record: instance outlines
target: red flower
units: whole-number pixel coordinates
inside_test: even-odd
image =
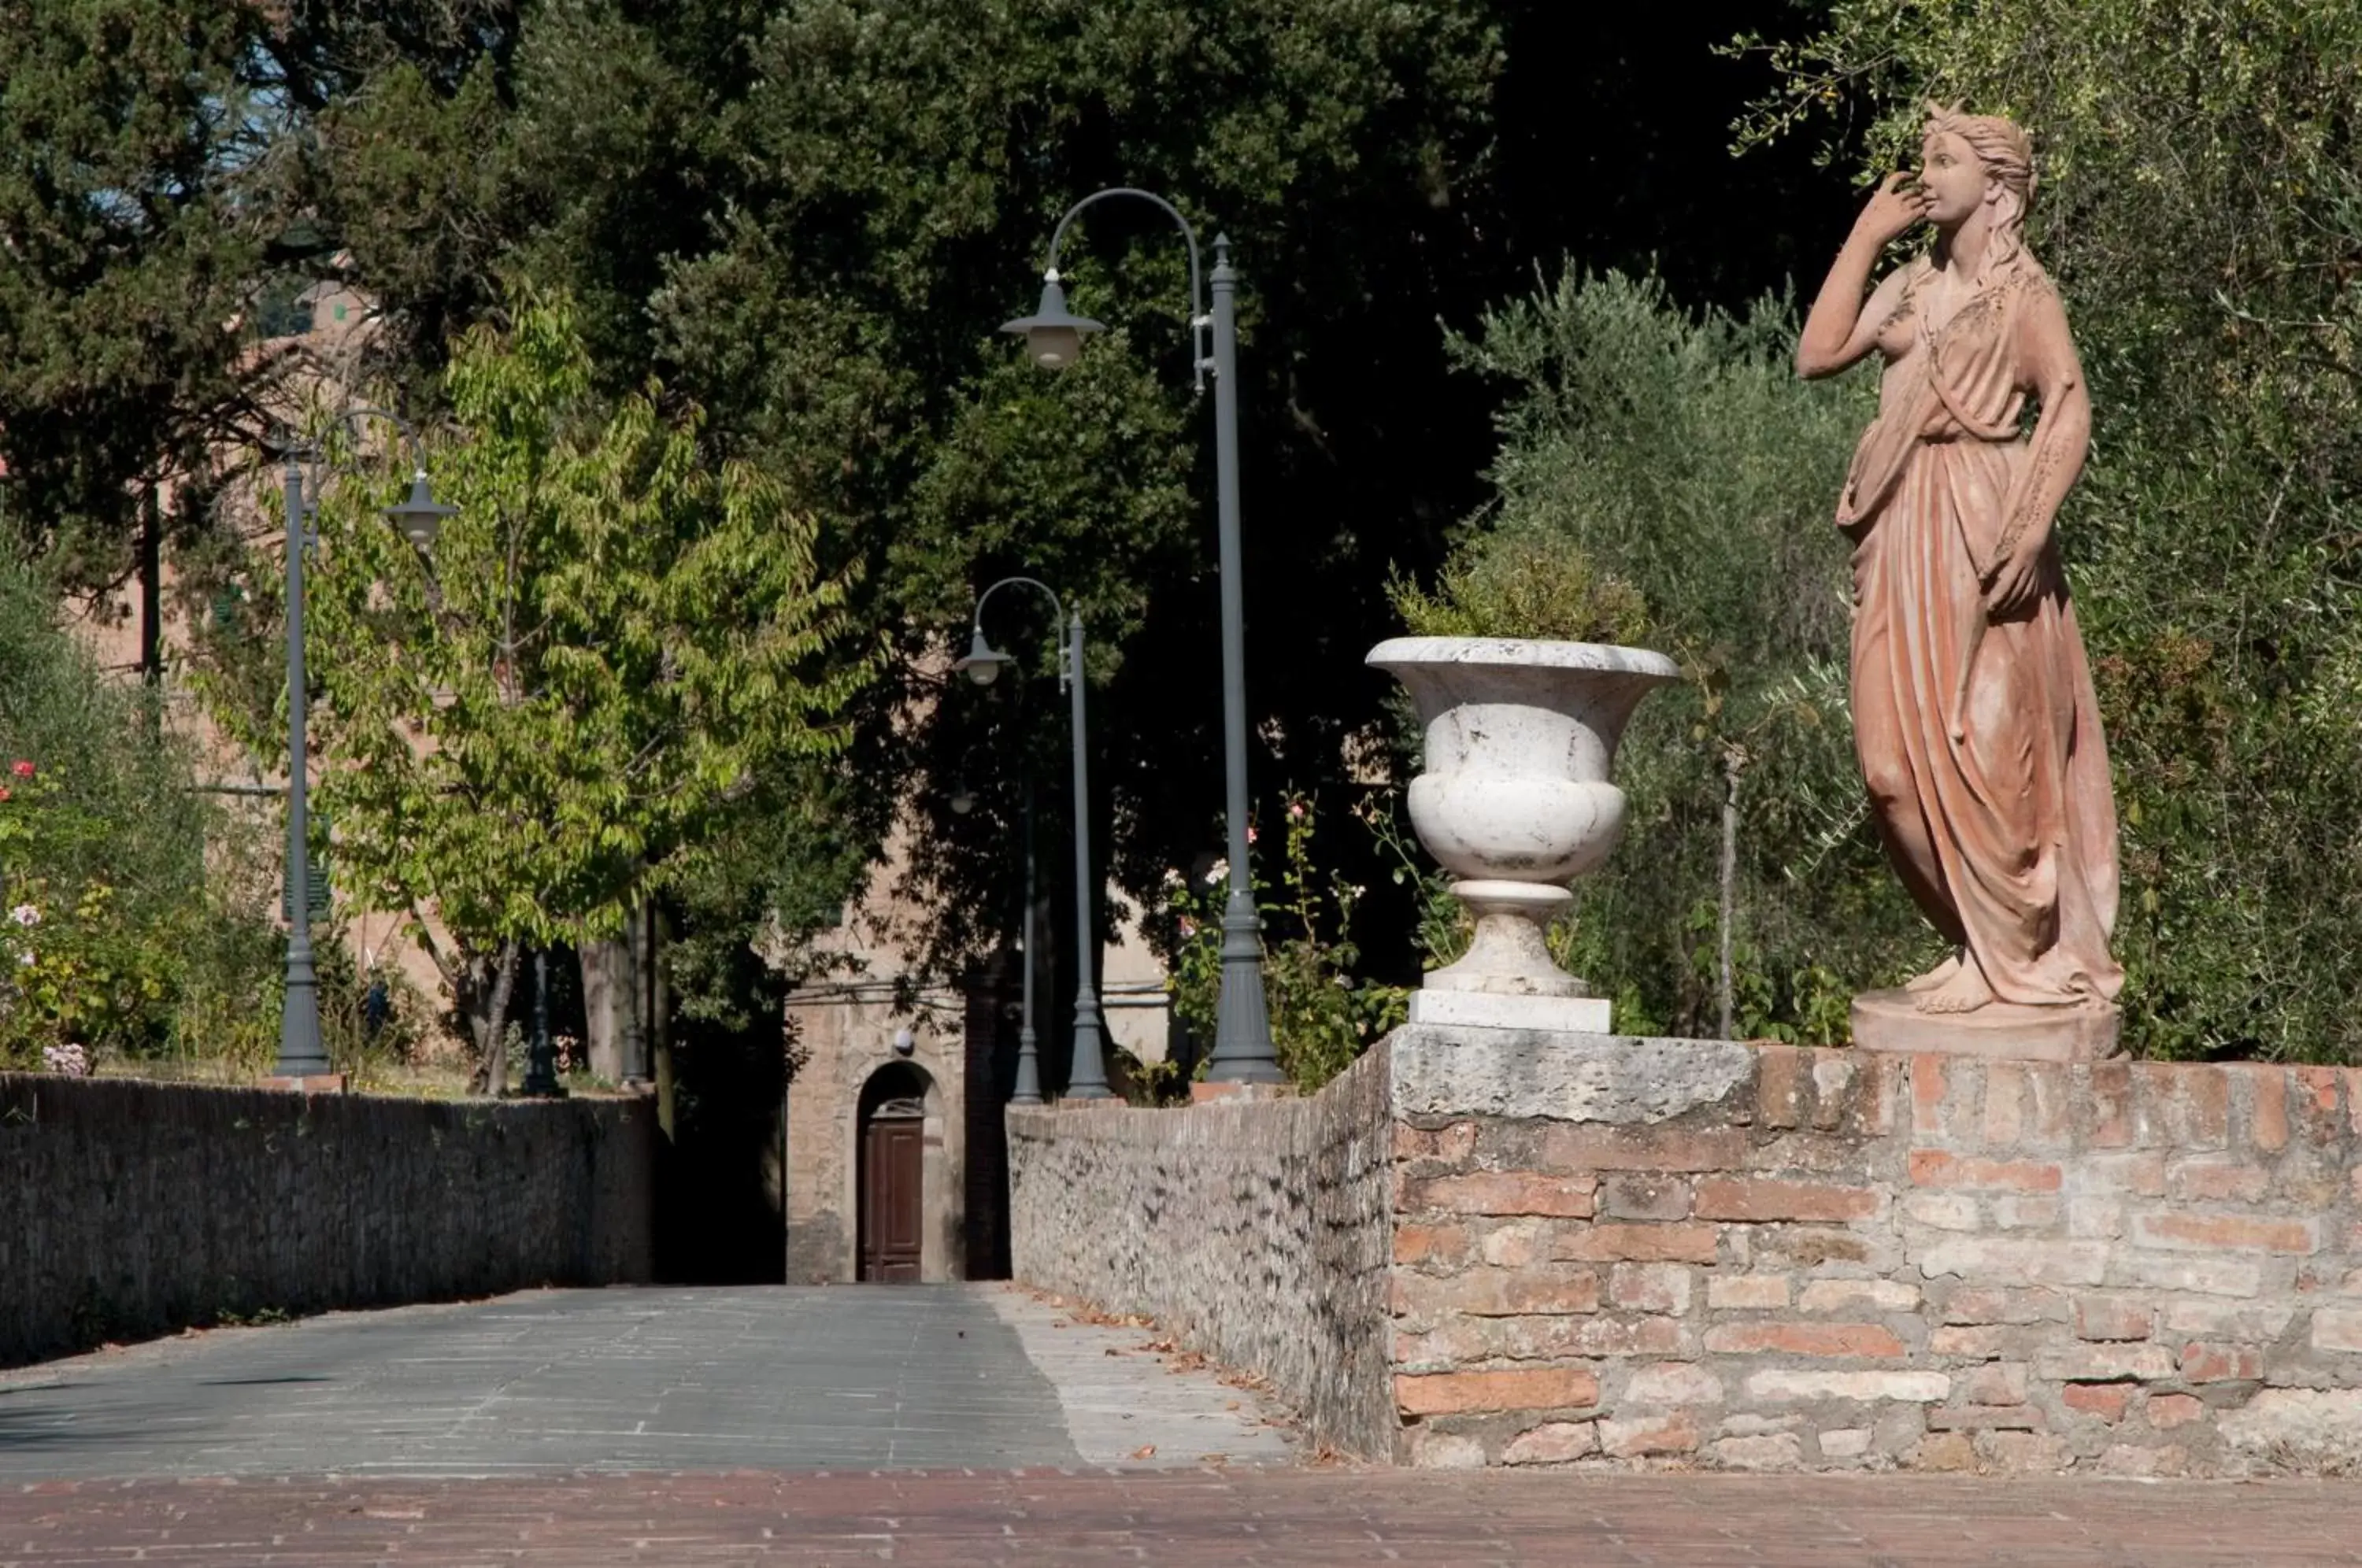
[[[4,803],[10,799],[10,791],[5,787],[0,787],[0,803]]]
[[[35,765],[28,760],[17,760],[12,767],[12,771],[16,777],[22,778],[29,778],[35,776],[36,770]]]

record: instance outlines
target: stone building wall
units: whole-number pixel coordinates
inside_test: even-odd
[[[1382,1045],[1314,1099],[1213,1104],[1173,1112],[1110,1105],[1008,1110],[1012,1250],[1015,1276],[1041,1287],[1087,1297],[1115,1312],[1150,1312],[1220,1362],[1263,1373],[1304,1414],[1312,1438],[1352,1453],[1385,1453],[1394,1441],[1385,1346],[1386,1212],[1391,1169],[1385,1049]]]
[[[593,1285],[647,1280],[651,1264],[654,1105],[640,1099],[460,1103],[0,1074],[0,1365],[268,1309],[293,1313],[473,1296],[546,1284]]]
[[[1394,1036],[1381,1087],[1392,1135],[1387,1318],[1396,1458],[1423,1465],[1565,1463],[1837,1470],[1893,1467],[2214,1475],[2349,1469],[2362,1453],[2362,1073],[2254,1064],[2024,1064],[1691,1042],[1409,1028]],[[1199,1128],[1164,1134],[1177,1158],[1197,1144],[1211,1181],[1178,1168],[1168,1179],[1203,1193],[1198,1225],[1161,1228],[1170,1257],[1153,1280],[1253,1278],[1257,1260],[1236,1238],[1283,1198],[1238,1190],[1221,1178],[1257,1131],[1198,1110],[1142,1114]],[[1168,1301],[1132,1279],[1140,1219],[1068,1207],[1054,1284],[1164,1315]],[[1043,1266],[1026,1237],[1043,1197],[1024,1174],[1017,1186],[1020,1278]],[[1028,1145],[1066,1132],[1065,1121],[1034,1119]],[[1299,1318],[1296,1337],[1315,1342],[1326,1328]]]

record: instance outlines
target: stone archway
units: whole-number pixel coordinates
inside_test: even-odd
[[[940,1133],[930,1139],[928,1132],[933,1081],[916,1064],[899,1060],[877,1068],[862,1087],[855,1126],[855,1279],[870,1283],[915,1283],[935,1272],[927,1266],[932,1176],[929,1143],[940,1151]]]

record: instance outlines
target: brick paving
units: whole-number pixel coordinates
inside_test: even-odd
[[[1209,1468],[1194,1471],[869,1472],[425,1481],[50,1482],[0,1491],[0,1568],[90,1568],[130,1562],[318,1568],[542,1568],[597,1564],[1580,1564],[1586,1568],[1946,1568],[1964,1564],[2083,1568],[2219,1568],[2362,1562],[2362,1535],[2354,1529],[2362,1485],[2331,1483],[2143,1485],[1871,1477],[1800,1478]]]

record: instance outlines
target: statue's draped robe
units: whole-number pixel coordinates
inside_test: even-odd
[[[1851,695],[1860,758],[1886,849],[1916,901],[1948,939],[1966,946],[2002,1001],[2050,1006],[2114,998],[2123,980],[2107,947],[2118,898],[2117,836],[2106,755],[2091,674],[2055,547],[2042,549],[2038,598],[2030,609],[1987,625],[1979,572],[2024,536],[2034,472],[2067,460],[2050,427],[2027,439],[2019,425],[2031,385],[2018,344],[2024,304],[2049,282],[2023,257],[1986,282],[1938,331],[1905,299],[1913,343],[1892,368],[1881,415],[1860,440],[1837,519],[1855,542]]]

